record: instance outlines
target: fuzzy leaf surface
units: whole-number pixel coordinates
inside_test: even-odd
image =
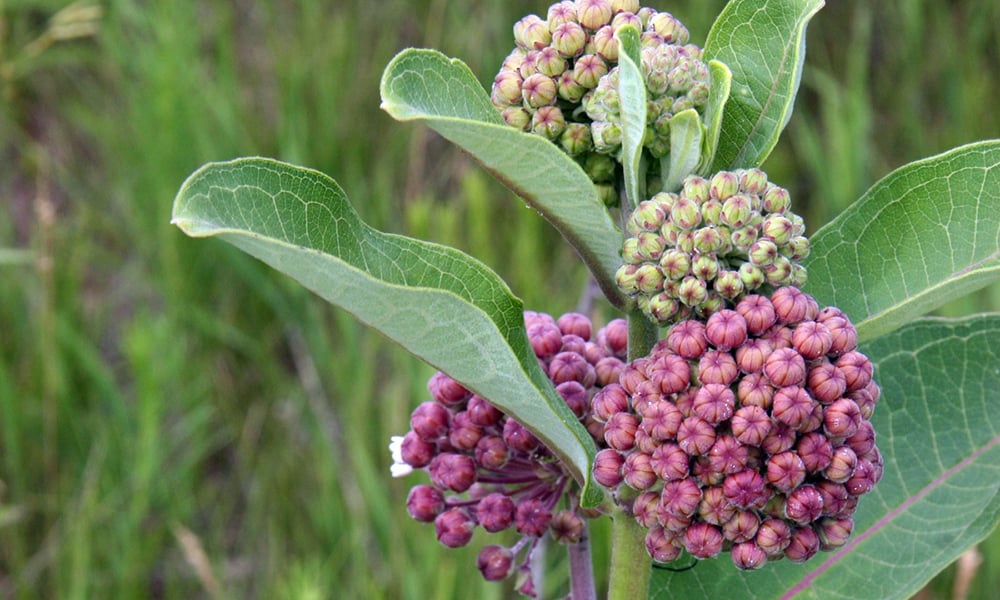
[[[519,131],[504,124],[485,91],[468,67],[458,59],[450,59],[436,50],[408,49],[397,55],[385,69],[381,83],[382,108],[397,120],[421,122],[465,150],[553,225],[574,248],[590,269],[604,293],[615,306],[622,306],[626,300],[615,284],[614,275],[620,263],[619,252],[623,237],[599,199],[594,185],[581,167],[553,143],[539,136]]]
[[[805,53],[805,32],[808,22],[824,5],[823,0],[732,0],[722,11],[710,30],[703,53],[704,61],[716,60],[728,65],[732,75],[730,94],[725,106],[719,140],[712,171],[759,166],[771,152],[790,117],[795,96],[799,86]]]
[[[625,186],[630,211],[645,199],[640,190],[645,187],[644,183],[645,174],[640,172],[644,138],[646,133],[647,96],[645,82],[640,66],[640,39],[638,31],[633,26],[623,26],[614,33],[619,52],[618,91],[622,124],[622,163],[624,172]]]
[[[453,248],[378,231],[362,222],[337,184],[323,173],[262,158],[250,158],[206,165],[189,177],[175,199],[172,222],[192,237],[219,237],[291,277],[477,393],[520,421],[571,467],[579,482],[589,481],[589,466],[595,451],[593,442],[539,367],[524,330],[522,304],[495,273],[475,259]],[[587,501],[598,502],[601,494],[588,486]]]
[[[808,278],[805,289],[825,305],[834,305],[847,313],[858,329],[859,339],[868,339],[881,335],[955,298],[974,291],[1000,278],[1000,140],[970,144],[901,167],[875,184],[859,200],[811,237],[812,251],[806,263]]]
[[[883,392],[872,419],[885,466],[883,477],[872,492],[862,497],[855,517],[855,532],[847,544],[836,551],[818,554],[802,565],[782,560],[748,573],[737,570],[725,553],[681,574],[654,569],[651,598],[721,597],[757,600],[907,599],[966,549],[992,532],[1000,516],[1000,347],[1000,313],[953,320],[922,318],[860,347],[876,364],[875,378]]]

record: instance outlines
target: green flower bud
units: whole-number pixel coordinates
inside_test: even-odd
[[[648,92],[652,97],[656,97],[661,96],[666,93],[669,87],[669,80],[666,72],[662,70],[650,70],[646,72],[645,81]],[[657,131],[660,133],[665,133],[664,129],[672,116],[672,112],[668,112],[672,105],[672,101],[666,106],[662,106],[662,103],[658,103],[660,107],[658,111],[658,115],[664,117],[661,124],[657,123]]]
[[[531,114],[520,106],[509,106],[501,111],[501,116],[507,124],[520,130],[527,130],[531,121]]]
[[[531,128],[532,132],[552,140],[558,140],[566,128],[566,122],[561,110],[555,106],[543,106],[536,111],[531,120]]]
[[[718,292],[720,296],[728,300],[732,301],[743,294],[745,288],[744,284],[737,271],[727,270],[721,270],[717,275],[714,284],[714,289]]]
[[[585,88],[577,83],[572,70],[566,70],[558,77],[557,86],[557,92],[560,98],[574,104],[580,102],[586,92]]]
[[[695,106],[700,106],[707,103],[710,89],[708,83],[704,81],[694,81],[687,94],[688,100]]]
[[[578,23],[574,22],[566,22],[557,26],[552,32],[552,36],[551,47],[555,49],[560,55],[566,58],[574,58],[583,52],[586,45],[587,39],[586,33]]]
[[[722,218],[723,203],[714,199],[708,199],[701,207],[701,211],[703,220],[706,225],[712,225],[717,226],[725,224]]]
[[[756,228],[752,227],[744,227],[732,231],[730,238],[734,249],[738,252],[744,254],[748,253],[753,244],[757,241],[758,233]]]
[[[677,235],[676,247],[680,250],[689,254],[694,252],[694,232],[682,230]]]
[[[640,20],[642,24],[642,29],[644,30],[648,28],[650,19],[658,12],[654,9],[649,7],[640,7],[637,11],[633,11]]]
[[[525,104],[529,107],[536,108],[552,104],[556,97],[556,82],[550,77],[540,73],[535,73],[525,78],[522,84],[522,97]]]
[[[805,231],[805,226],[804,221],[801,216],[800,216],[790,211],[786,211],[786,217],[792,222],[793,228],[793,235],[796,236],[800,235],[804,235]]]
[[[609,62],[617,62],[618,58],[618,49],[617,42],[614,38],[614,31],[610,25],[605,25],[596,31],[591,39],[597,54]]]
[[[691,199],[681,196],[676,200],[671,208],[670,217],[674,225],[684,230],[690,230],[696,227],[701,221],[701,216],[698,205]]]
[[[644,261],[639,250],[639,241],[637,237],[629,237],[624,240],[621,253],[624,261],[628,264],[640,264]]]
[[[781,253],[793,261],[799,261],[804,259],[808,256],[810,247],[808,239],[804,236],[794,236],[787,244],[781,248]]]
[[[749,251],[749,259],[751,263],[757,266],[763,266],[771,264],[778,255],[778,247],[774,242],[768,239],[758,239],[751,247]]]
[[[596,87],[599,81],[608,71],[608,67],[605,61],[599,56],[595,54],[586,54],[577,59],[574,65],[574,76],[578,84],[588,89]]]
[[[761,227],[761,234],[765,237],[772,240],[779,246],[783,246],[789,243],[792,238],[793,232],[793,226],[791,221],[781,214],[777,213],[772,213],[763,219]]]
[[[707,226],[695,230],[694,235],[694,250],[699,253],[704,254],[719,252],[723,246],[723,238],[720,232],[715,227]]]
[[[536,57],[536,67],[538,72],[551,77],[557,77],[563,73],[567,67],[566,61],[553,47],[546,47],[539,51]]]
[[[551,35],[546,22],[536,15],[531,14],[521,19],[514,26],[514,35],[516,44],[521,47],[529,50],[534,49],[540,49],[548,45],[551,40]]]
[[[597,31],[601,27],[610,23],[613,13],[610,3],[606,0],[577,0],[577,14],[579,23],[586,29],[593,31]]]
[[[565,130],[559,139],[561,147],[571,156],[577,156],[592,149],[593,147],[589,126],[582,123],[568,123]]]
[[[679,198],[678,194],[671,192],[660,192],[652,195],[651,201],[656,202],[665,212],[668,215],[675,201]]]
[[[504,60],[501,67],[501,71],[505,70],[519,72],[520,69],[526,58],[527,51],[522,48],[516,47]]]
[[[633,295],[639,292],[638,280],[636,274],[638,265],[626,264],[620,267],[616,272],[615,278],[617,285],[622,292],[627,295]]]
[[[752,291],[763,285],[766,280],[765,276],[761,268],[748,262],[740,265],[738,273],[747,291]]]
[[[658,12],[650,17],[648,21],[647,27],[663,39],[666,43],[682,45],[687,43],[690,37],[689,33],[685,26],[668,12]]]
[[[515,104],[520,104],[522,100],[522,95],[521,88],[523,80],[516,71],[508,70],[501,70],[495,78],[493,84],[491,95],[491,100],[496,107],[502,109]]]
[[[688,254],[676,249],[667,249],[661,254],[660,263],[661,270],[665,277],[670,280],[680,280],[690,272],[691,264]]]
[[[646,231],[642,231],[634,238],[638,240],[638,246],[637,251],[642,260],[658,262],[665,248],[666,242],[658,233]]]
[[[720,311],[724,308],[724,302],[720,295],[714,291],[710,291],[698,307],[697,313],[705,318]]]
[[[677,300],[667,293],[660,293],[650,298],[644,312],[650,316],[655,321],[659,323],[665,323],[679,313],[680,305]]]
[[[640,293],[649,296],[657,293],[662,290],[664,280],[663,275],[657,267],[652,264],[646,263],[638,266],[635,275],[638,287]]]
[[[705,281],[701,280],[694,276],[686,276],[681,282],[678,291],[679,300],[688,306],[696,306],[704,302],[708,295],[707,285]]]
[[[662,179],[657,173],[647,173],[646,182],[646,188],[648,193],[655,194],[662,192]]]
[[[684,179],[681,195],[686,197],[701,205],[710,198],[710,186],[709,181],[701,177],[695,175],[691,175]]]
[[[660,235],[666,239],[669,246],[676,246],[679,235],[682,231],[677,226],[672,224],[669,220],[660,228]]]
[[[559,26],[568,23],[576,24],[577,20],[577,12],[575,4],[570,0],[563,0],[552,5],[548,8],[546,21],[550,30],[554,32]]]
[[[658,232],[666,220],[666,213],[659,203],[654,199],[640,202],[627,221],[626,227],[630,234],[635,235],[643,231]]]
[[[745,194],[736,194],[727,199],[724,203],[721,217],[723,222],[733,228],[740,228],[747,224],[751,215],[751,202],[749,197]]]
[[[739,170],[740,184],[742,190],[749,193],[758,195],[763,194],[766,190],[768,183],[767,175],[762,170],[755,168]]]
[[[763,195],[763,201],[762,208],[765,212],[776,213],[783,213],[790,207],[790,197],[788,191],[784,188],[771,184],[766,189]]]
[[[525,54],[524,59],[520,65],[518,72],[524,80],[525,78],[537,73],[537,58],[538,50],[528,50]]]
[[[592,181],[600,183],[612,182],[614,179],[616,164],[612,158],[606,155],[597,153],[591,153],[587,155],[583,165],[585,171],[590,177]]]
[[[608,183],[596,183],[595,187],[597,191],[598,198],[606,207],[615,207],[619,204],[620,200],[619,194],[613,185]]]
[[[790,284],[800,288],[804,286],[807,280],[807,271],[805,267],[800,264],[796,263],[792,265],[792,273],[790,279]]]
[[[662,37],[661,37],[653,31],[645,31],[641,33],[640,40],[640,48],[649,48],[663,45],[665,42]]]
[[[641,312],[645,314],[649,314],[650,297],[643,295],[639,295],[635,297],[636,306]]]
[[[792,265],[788,258],[779,254],[774,259],[772,263],[761,268],[762,269],[768,282],[775,286],[779,286],[784,285],[790,282],[792,271]]]
[[[615,153],[621,147],[622,137],[622,133],[618,124],[605,121],[598,121],[591,124],[591,133],[595,149],[599,152],[607,154]]]
[[[719,264],[718,260],[714,254],[698,254],[692,264],[691,271],[693,275],[706,282],[715,278],[719,270]]]
[[[610,0],[611,9],[615,13],[625,12],[628,13],[635,13],[640,9],[639,0]],[[639,29],[641,29],[640,25]]]
[[[723,202],[735,194],[739,191],[739,184],[737,176],[734,173],[726,171],[721,171],[712,176],[710,183],[710,193],[712,197]]]

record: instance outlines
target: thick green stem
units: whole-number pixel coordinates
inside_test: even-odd
[[[612,532],[612,546],[608,596],[608,600],[631,600],[647,598],[651,571],[651,560],[645,548],[645,530],[628,512],[620,511],[613,515]]]

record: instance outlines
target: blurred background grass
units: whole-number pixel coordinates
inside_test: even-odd
[[[576,306],[586,275],[548,226],[460,153],[426,130],[394,122],[377,108],[380,71],[396,51],[408,46],[434,47],[466,61],[486,86],[512,45],[511,24],[523,14],[546,11],[547,1],[403,0],[332,2],[237,0],[206,2],[117,0],[68,4],[57,0],[0,0],[0,444],[0,598],[496,598],[510,595],[510,588],[482,582],[474,569],[475,551],[487,538],[476,536],[471,549],[445,550],[434,541],[432,528],[410,521],[403,504],[414,481],[388,478],[388,438],[406,429],[410,409],[425,398],[430,369],[277,274],[222,243],[190,240],[168,224],[172,199],[182,180],[203,162],[264,154],[316,168],[338,179],[365,220],[378,228],[456,245],[495,267],[530,308],[558,314]],[[833,1],[809,27],[807,64],[794,117],[766,167],[773,179],[788,186],[813,232],[892,168],[1000,132],[1000,6],[993,0]],[[993,598],[1000,583],[1000,535],[983,542],[967,598]],[[681,17],[700,44],[724,1],[650,2]],[[1000,308],[1000,289],[994,287],[945,307],[948,315]],[[966,578],[952,566],[920,593],[923,598],[950,598]],[[606,560],[602,525],[596,525],[595,561]],[[553,593],[566,584],[555,575],[548,585]]]

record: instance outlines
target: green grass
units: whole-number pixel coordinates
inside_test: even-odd
[[[417,478],[389,479],[387,438],[406,429],[410,409],[425,398],[430,369],[289,281],[222,243],[190,240],[168,224],[172,197],[185,176],[204,162],[254,154],[273,156],[323,170],[339,181],[365,219],[376,227],[459,246],[498,270],[531,308],[557,314],[575,307],[585,284],[585,272],[548,226],[458,151],[424,129],[396,123],[377,108],[381,68],[406,45],[435,47],[464,59],[487,85],[512,43],[510,26],[522,13],[544,11],[546,3],[424,0],[371,3],[270,2],[204,3],[107,0],[98,37],[60,43],[1,81],[0,141],[5,167],[0,170],[0,247],[30,251],[0,265],[0,597],[411,598],[509,597],[511,588],[483,583],[473,569],[476,549],[446,550],[434,542],[432,529],[405,516],[405,493]],[[989,0],[898,2],[832,2],[810,26],[806,76],[789,129],[765,168],[789,187],[813,230],[893,167],[965,142],[1000,135],[1000,114],[992,109],[1000,70],[1000,10]],[[0,65],[33,39],[63,2],[1,2]],[[1000,536],[986,541],[971,598],[989,598],[1000,577]],[[700,40],[723,2],[688,1],[673,8]],[[1000,308],[1000,292],[994,287],[946,309],[953,312]],[[948,598],[950,570],[927,591]]]

